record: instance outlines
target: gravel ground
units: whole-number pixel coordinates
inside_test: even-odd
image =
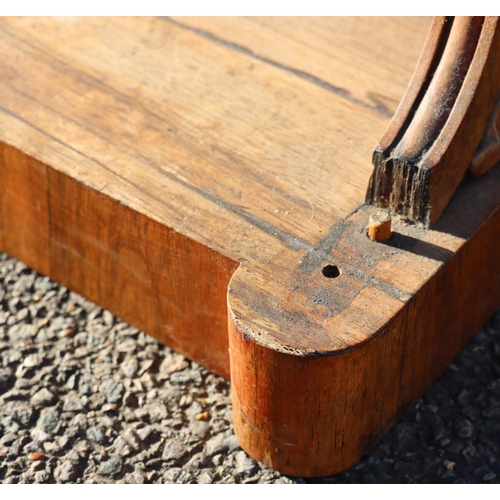
[[[0,483],[277,483],[407,483],[411,482],[498,483],[500,477],[500,311],[483,328],[455,361],[372,453],[351,470],[335,476],[311,480],[284,476],[257,463],[241,450],[233,433],[229,382],[167,348],[78,295],[39,275],[18,261],[0,252]]]

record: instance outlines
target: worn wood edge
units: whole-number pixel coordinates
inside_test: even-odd
[[[483,176],[469,180],[462,186],[443,217],[431,231],[415,226],[414,231],[420,231],[420,246],[434,242],[444,245],[433,257],[432,274],[422,278],[409,299],[395,311],[386,310],[383,326],[372,325],[371,335],[323,353],[296,347],[284,349],[282,343],[269,340],[277,331],[265,331],[269,323],[264,317],[260,324],[234,308],[242,305],[232,287],[245,267],[240,267],[232,278],[228,294],[232,394],[235,431],[242,446],[252,457],[286,474],[312,477],[333,474],[349,468],[374,446],[394,423],[439,375],[500,304],[500,259],[495,249],[500,246],[500,208],[498,196],[500,185],[500,166]],[[304,338],[304,343],[312,340],[298,322],[297,332],[288,332],[291,337]],[[412,263],[412,252],[416,246],[391,257],[407,256]],[[355,212],[352,217],[368,214],[369,206]],[[248,288],[255,286],[255,280],[245,282]],[[375,268],[372,276],[380,276],[380,269]],[[279,295],[278,283],[272,288]],[[379,248],[388,244],[372,244]]]
[[[500,45],[500,31],[498,27],[498,18],[492,17],[483,18],[475,17],[452,21],[442,18],[434,20],[420,60],[402,102],[373,155],[374,170],[370,179],[366,197],[367,204],[384,207],[428,226],[436,221],[446,207],[468,168],[484,133],[500,91],[500,66],[495,62]],[[444,111],[438,118],[434,113],[435,107],[440,105],[440,94],[451,106],[441,106]],[[463,80],[454,78],[453,73],[445,69],[451,66],[461,71]],[[454,50],[459,41],[464,51]],[[454,33],[453,24],[458,26]],[[468,22],[467,29],[462,26]],[[470,37],[471,43],[465,43]]]
[[[494,249],[500,247],[500,211],[498,206],[474,233],[396,315],[378,332],[357,347],[331,356],[308,356],[271,349],[255,339],[229,316],[229,333],[233,411],[235,432],[243,449],[257,460],[283,473],[311,477],[335,474],[352,466],[374,447],[399,418],[441,373],[500,304],[500,260]]]
[[[226,294],[228,283],[238,263],[132,209],[89,186],[29,156],[9,145],[0,142],[0,249],[38,271],[92,301],[183,354],[229,379]]]
[[[499,206],[500,168],[496,167],[482,177],[470,177],[464,182],[441,219],[430,229],[418,224],[408,223],[404,218],[393,217],[392,240],[383,243],[373,242],[367,236],[367,225],[373,209],[369,206],[360,206],[343,221],[333,226],[323,239],[307,249],[283,249],[280,256],[265,266],[243,261],[229,283],[228,292],[229,314],[235,324],[250,339],[266,348],[303,357],[334,356],[358,347],[383,329],[392,316],[400,312],[450,259]],[[324,266],[337,265],[339,272],[339,279],[329,280],[323,275]],[[402,276],[395,276],[403,268]]]

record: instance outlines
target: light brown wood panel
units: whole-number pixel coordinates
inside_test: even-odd
[[[387,124],[387,118],[344,99],[298,77],[215,43],[166,21],[155,19],[21,19],[1,19],[0,38],[5,77],[0,84],[0,100],[8,115],[4,116],[3,139],[71,176],[85,176],[86,182],[116,199],[183,232],[233,258],[234,248],[248,249],[239,243],[253,223],[311,243],[321,238],[326,228],[342,218],[362,201],[371,169],[369,159],[375,140]],[[92,161],[92,175],[88,175],[88,168],[79,168],[82,160],[68,162],[60,155],[75,154],[74,150]],[[22,133],[12,126],[12,114],[44,131],[43,137],[28,127]],[[224,211],[235,231],[225,235],[226,224],[212,224]],[[47,154],[49,144],[58,152]],[[36,79],[22,78],[25,74],[36,75]]]
[[[4,230],[2,248],[42,272],[48,274],[220,373],[229,374],[227,348],[211,349],[205,333],[191,346],[176,337],[204,331],[206,324],[225,333],[225,291],[216,286],[207,303],[208,290],[178,295],[156,265],[146,266],[150,254],[159,255],[166,234],[178,234],[202,244],[200,256],[186,256],[181,267],[168,251],[164,260],[177,270],[171,275],[181,282],[189,281],[190,273],[182,267],[207,267],[208,277],[221,274],[220,284],[228,281],[228,270],[239,261],[274,262],[284,247],[307,248],[362,200],[371,165],[365,160],[388,119],[304,80],[160,19],[4,18],[0,20],[0,136],[10,156],[2,194]],[[194,301],[197,310],[214,309],[207,323],[176,318],[176,307],[186,316],[187,298]],[[52,206],[52,228],[47,227],[48,204],[37,219],[34,209],[49,199],[45,171],[48,167],[52,191],[62,198]],[[166,229],[145,232],[143,220],[137,228],[134,216],[121,214],[125,207]],[[137,309],[131,287],[142,290],[143,306]],[[176,334],[168,335],[170,325]]]
[[[348,99],[388,116],[394,113],[413,73],[430,25],[430,18],[370,17],[248,17],[241,18],[227,17],[194,17],[173,17],[174,21],[205,34],[223,43],[235,44],[243,51],[248,51],[272,64],[294,72]]]

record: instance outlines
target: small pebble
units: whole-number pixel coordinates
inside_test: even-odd
[[[78,475],[78,470],[76,466],[70,461],[64,461],[57,467],[54,473],[54,476],[57,481],[62,483],[69,482],[73,481]]]

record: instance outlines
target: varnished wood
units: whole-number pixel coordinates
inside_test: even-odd
[[[244,449],[263,463],[299,477],[331,474],[349,467],[374,446],[392,424],[425,389],[500,303],[499,204],[500,172],[496,166],[477,178],[466,179],[432,230],[393,217],[391,239],[384,243],[368,239],[367,226],[373,207],[362,205],[371,172],[370,156],[411,76],[426,34],[428,20],[279,19],[84,19],[0,18],[0,248],[105,307],[183,353],[231,379],[235,430]],[[428,76],[433,54],[418,66],[422,81]],[[409,98],[407,93],[391,125],[395,127]],[[292,58],[297,49],[305,58]],[[430,36],[440,36],[435,26]]]
[[[500,92],[500,65],[497,61],[500,53],[500,30],[498,17],[435,18],[414,76],[398,110],[374,154],[374,170],[367,193],[367,203],[386,207],[411,219],[429,225],[436,221],[445,208],[473,160],[473,156],[484,134]]]

